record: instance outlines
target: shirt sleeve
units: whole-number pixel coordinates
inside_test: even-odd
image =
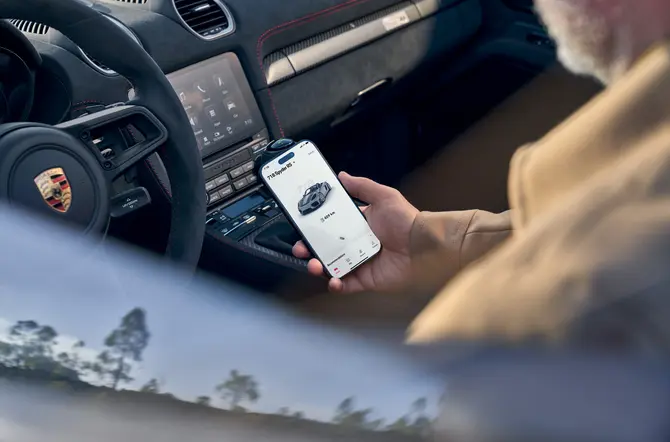
[[[422,284],[437,289],[469,264],[477,260],[508,238],[512,231],[510,212],[496,214],[480,210],[441,212],[423,212],[418,215],[411,232],[410,245],[413,269],[416,280]]]

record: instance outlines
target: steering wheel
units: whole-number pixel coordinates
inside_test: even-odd
[[[15,18],[41,23],[59,30],[89,54],[128,79],[134,86],[135,96],[130,102],[53,126],[34,123],[12,123],[0,125],[0,198],[11,205],[26,207],[52,218],[69,222],[86,235],[102,235],[110,221],[110,188],[112,181],[163,145],[162,153],[172,188],[171,227],[166,255],[168,259],[193,270],[199,259],[205,232],[206,199],[202,160],[185,112],[172,87],[159,67],[150,56],[116,25],[98,12],[86,0],[2,0],[0,4],[0,18]],[[112,137],[128,125],[141,134],[134,143],[111,158],[103,156],[94,141],[105,135]]]

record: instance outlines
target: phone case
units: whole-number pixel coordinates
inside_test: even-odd
[[[259,169],[259,177],[265,186],[272,195],[286,218],[297,232],[301,235],[305,244],[313,256],[323,264],[324,262],[307,239],[295,221],[290,215],[281,201],[268,183],[262,171],[265,166],[275,160],[278,157],[274,157],[261,165]],[[308,140],[303,140],[298,142],[293,146],[277,156],[281,156],[288,154],[292,150],[304,143],[308,142],[312,144],[319,153],[326,163],[338,182],[342,184],[339,178],[316,145],[316,144]],[[377,256],[381,251],[384,246],[380,244],[380,249],[366,260],[360,263],[345,275],[339,276],[332,275],[325,265],[323,265],[324,271],[328,277],[340,279],[345,277],[352,273],[359,267],[365,264]],[[358,208],[361,216],[367,221],[363,213],[359,207],[343,185],[342,186],[354,205]]]

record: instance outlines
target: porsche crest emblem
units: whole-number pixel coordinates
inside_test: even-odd
[[[67,212],[70,208],[72,201],[72,192],[69,181],[62,168],[53,168],[45,171],[35,177],[34,181],[36,186],[40,192],[43,199],[52,209],[58,212],[63,213]]]

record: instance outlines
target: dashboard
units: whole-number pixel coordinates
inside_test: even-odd
[[[284,2],[270,0],[86,0],[90,6],[106,16],[147,51],[165,73],[182,102],[202,156],[208,202],[208,224],[224,235],[254,232],[250,222],[270,222],[279,215],[253,174],[254,163],[271,140],[287,136],[297,137],[317,127],[327,127],[362,102],[363,95],[382,82],[399,82],[429,61],[455,50],[475,35],[482,21],[480,0],[295,0]],[[131,84],[55,29],[39,24],[9,18],[11,25],[28,37],[35,54],[17,54],[9,40],[0,43],[0,84],[5,94],[0,97],[0,122],[26,120],[53,124],[126,101],[134,95]],[[151,170],[169,195],[167,176],[154,164]],[[243,214],[227,207],[244,208]],[[15,105],[19,102],[31,104],[25,108]],[[106,37],[91,35],[94,40]],[[14,79],[25,78],[24,84]]]

